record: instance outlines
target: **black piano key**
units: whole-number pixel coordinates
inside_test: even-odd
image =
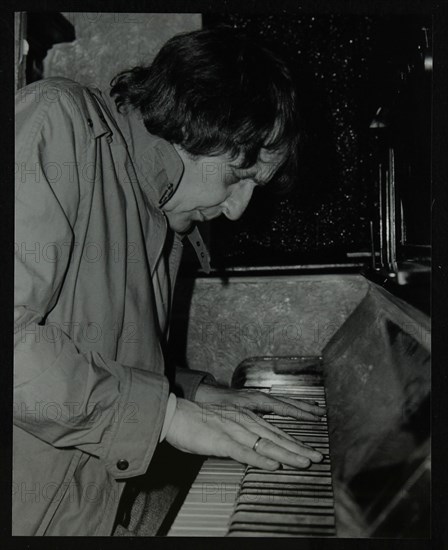
[[[284,504],[271,504],[258,502],[253,504],[243,504],[239,503],[235,508],[235,512],[245,512],[283,514],[305,515],[332,516],[333,512],[333,507],[317,507],[295,506]]]
[[[292,477],[300,475],[311,476],[330,476],[331,478],[331,473],[330,469],[320,468],[322,469],[314,469],[314,466],[319,466],[322,464],[318,463],[313,465],[307,469],[299,469],[290,467],[290,468],[285,467],[275,471],[269,470],[265,470],[257,469],[253,467],[249,467],[245,473],[245,477],[249,476],[249,474],[264,476],[265,475],[279,475],[288,476]],[[322,466],[330,466],[325,464]]]
[[[291,485],[293,484],[283,485],[273,484],[267,485],[256,483],[258,484],[246,484],[240,488],[240,494],[250,494],[254,495],[261,494],[282,495],[286,496],[309,496],[317,499],[322,496],[333,496],[333,491],[331,486],[327,485],[322,485],[318,486],[311,484],[299,484]]]
[[[327,509],[333,507],[333,500],[331,495],[324,497],[320,495],[319,497],[293,494],[292,495],[265,493],[257,493],[253,494],[246,492],[239,495],[237,506],[253,505],[292,506],[292,507],[299,506],[318,508],[323,508]]]
[[[307,497],[314,500],[317,504],[322,499],[333,498],[333,494],[331,490],[325,490],[325,488],[321,490],[315,490],[311,487],[306,488],[306,487],[295,488],[294,490],[289,489],[271,488],[261,488],[245,487],[240,490],[239,496],[245,495],[249,498],[254,499],[267,497],[268,498],[273,498],[277,496],[283,498],[287,502],[289,499]]]
[[[248,466],[244,474],[245,477],[250,474],[267,475],[291,475],[289,476],[306,474],[315,475],[331,474],[331,464],[327,461],[323,460],[318,463],[311,463],[307,468],[300,468],[287,465],[282,465],[276,470],[263,470],[252,466]]]
[[[335,536],[335,529],[331,527],[296,526],[292,527],[288,526],[281,526],[274,528],[271,526],[266,526],[236,525],[230,527],[228,536],[245,537],[272,537],[281,536],[286,537],[297,536],[310,537],[308,536],[318,537]]]
[[[305,525],[334,526],[334,519],[333,515],[321,515],[308,513],[304,514],[296,513],[272,512],[251,511],[249,512],[237,510],[232,517],[232,525],[243,524],[241,523],[250,524],[254,526],[259,524],[277,526],[281,525],[286,526]]]
[[[303,483],[312,483],[318,485],[331,485],[331,476],[318,475],[310,476],[310,471],[306,474],[298,474],[295,472],[281,471],[282,473],[275,474],[271,473],[262,473],[248,472],[245,477],[244,481],[258,481],[263,483],[267,483],[271,482],[280,484],[285,483],[292,485]],[[313,481],[309,481],[311,477]]]

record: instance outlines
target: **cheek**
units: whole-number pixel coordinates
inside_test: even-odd
[[[207,192],[203,194],[202,198],[202,202],[204,206],[215,206],[220,204],[226,200],[231,194],[231,190],[222,186],[215,186],[215,188],[207,190]]]

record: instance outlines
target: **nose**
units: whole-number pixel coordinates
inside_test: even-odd
[[[222,213],[230,220],[235,221],[241,217],[248,205],[252,196],[256,183],[250,180],[246,180],[240,182],[234,186],[230,195],[222,204]]]

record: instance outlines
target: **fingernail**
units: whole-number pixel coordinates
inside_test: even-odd
[[[313,455],[313,461],[315,462],[319,462],[323,460],[323,456],[322,454],[318,452],[314,452]]]
[[[297,464],[302,467],[306,467],[310,466],[310,462],[311,463],[309,459],[301,457],[300,459],[297,459]]]
[[[270,468],[274,469],[278,469],[280,467],[280,463],[277,463],[279,462],[273,460],[267,459],[267,461],[266,461],[269,467]]]

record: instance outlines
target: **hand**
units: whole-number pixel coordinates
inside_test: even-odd
[[[237,414],[227,414],[222,415],[222,408],[218,410],[213,406],[206,405],[202,406],[178,397],[175,413],[166,436],[166,441],[181,451],[198,454],[233,458],[237,461],[267,470],[276,470],[283,464],[297,468],[305,468],[309,466],[311,461],[320,462],[323,456],[312,448],[295,440],[281,430],[272,426],[249,410],[238,408]],[[256,452],[253,447],[260,436]]]
[[[236,390],[203,384],[201,384],[196,391],[195,402],[225,406],[229,405],[242,407],[254,411],[264,413],[274,413],[283,416],[289,416],[301,420],[318,420],[325,415],[325,409],[316,404],[312,404],[305,401],[274,397],[262,392],[255,390]]]

